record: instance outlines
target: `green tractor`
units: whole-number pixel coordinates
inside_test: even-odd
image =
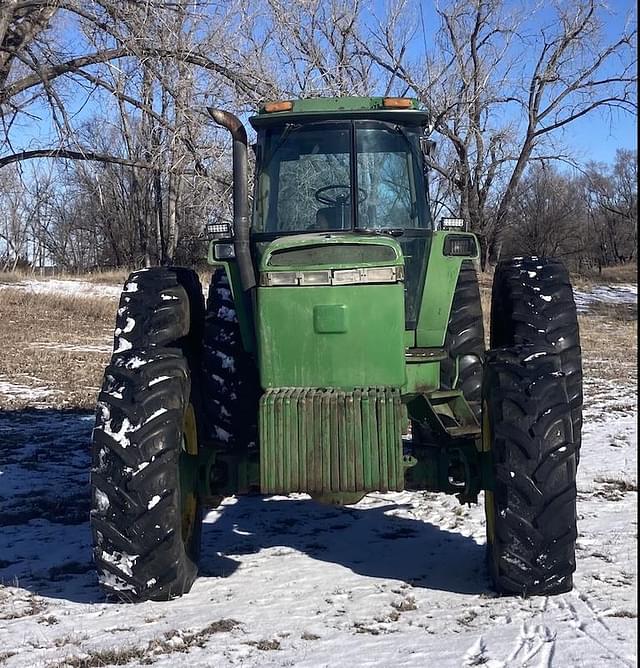
[[[247,133],[238,117],[210,108],[211,117],[233,135],[233,224],[213,224],[208,262],[215,267],[205,302],[199,278],[191,268],[159,267],[133,272],[124,286],[117,315],[114,350],[100,393],[93,439],[91,521],[96,569],[105,592],[127,601],[165,600],[188,592],[197,575],[203,510],[230,495],[307,493],[320,502],[351,505],[371,491],[423,490],[457,495],[461,503],[475,502],[484,491],[489,572],[498,593],[523,595],[550,594],[570,591],[575,568],[576,478],[582,416],[582,375],[577,316],[568,274],[557,260],[532,257],[503,260],[495,270],[491,312],[490,350],[486,350],[476,265],[479,255],[478,240],[459,219],[432,220],[427,189],[428,115],[410,98],[317,98],[269,103],[249,120],[257,133],[253,206],[249,209]]]

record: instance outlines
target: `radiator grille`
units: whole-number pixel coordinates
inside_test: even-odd
[[[297,388],[283,388],[268,390],[260,399],[261,488],[263,493],[307,492],[312,493],[375,491],[401,491],[404,485],[404,468],[402,464],[402,414],[399,390],[385,387],[360,389],[348,392],[331,389]]]

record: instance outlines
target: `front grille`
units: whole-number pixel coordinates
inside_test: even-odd
[[[338,492],[401,491],[404,486],[404,468],[402,464],[402,414],[399,390],[391,388],[375,388],[359,389],[349,392],[332,389],[298,388],[268,390],[261,398],[260,409],[261,488],[263,493],[285,493],[296,492],[321,493]]]
[[[290,266],[299,267],[325,265],[351,265],[368,264],[382,262],[393,262],[397,260],[396,252],[391,246],[380,244],[355,244],[343,243],[305,246],[274,251],[269,259],[268,264],[273,267]]]

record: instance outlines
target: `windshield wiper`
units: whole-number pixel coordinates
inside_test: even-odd
[[[356,227],[354,231],[365,234],[386,235],[397,237],[404,235],[406,229],[402,228],[362,228]]]

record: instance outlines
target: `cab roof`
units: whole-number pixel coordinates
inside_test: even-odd
[[[263,105],[255,116],[248,119],[254,128],[282,124],[286,122],[298,122],[345,119],[368,119],[400,122],[412,125],[425,125],[428,121],[429,117],[426,111],[419,108],[418,101],[412,98],[362,97],[321,97],[282,101]]]

